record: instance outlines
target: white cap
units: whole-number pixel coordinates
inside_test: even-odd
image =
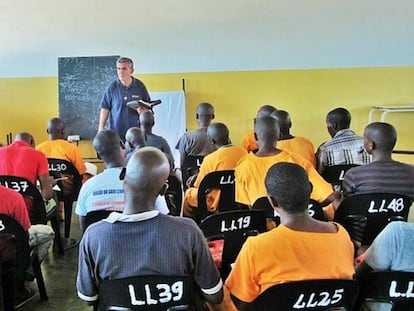
[[[97,166],[95,164],[88,162],[83,163],[85,164],[86,168],[86,173],[87,173],[94,176],[97,174]]]

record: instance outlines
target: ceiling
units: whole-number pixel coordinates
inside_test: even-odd
[[[124,55],[135,59],[137,72],[150,73],[241,70],[385,66],[414,66],[414,0],[346,0],[226,0],[211,0],[207,1],[191,0],[118,0],[39,0],[35,1],[19,0],[0,0],[0,77],[57,76],[57,57],[71,56]]]

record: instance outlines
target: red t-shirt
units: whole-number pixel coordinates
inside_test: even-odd
[[[31,225],[27,208],[25,203],[21,194],[5,187],[0,185],[0,213],[8,215],[12,217],[18,221],[27,232]]]
[[[49,175],[47,157],[41,152],[36,150],[24,141],[15,141],[13,144],[0,148],[0,175],[11,175],[21,177],[28,179],[31,183],[35,184],[39,176],[45,175]]]

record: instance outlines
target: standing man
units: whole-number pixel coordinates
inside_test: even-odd
[[[132,75],[134,71],[133,62],[131,59],[124,57],[120,57],[116,62],[118,78],[113,81],[106,87],[105,92],[100,103],[100,114],[99,127],[98,131],[102,131],[105,127],[106,123],[109,117],[108,128],[116,131],[122,139],[125,137],[126,132],[129,128],[137,125],[139,121],[139,113],[145,110],[145,108],[138,107],[135,111],[127,107],[126,104],[131,101],[137,100],[150,101],[150,96],[143,82],[133,77]]]

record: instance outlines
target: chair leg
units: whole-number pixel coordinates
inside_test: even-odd
[[[57,246],[58,252],[60,255],[64,255],[64,249],[62,241],[60,229],[59,218],[58,213],[55,213],[57,214],[50,218],[50,222],[53,229],[55,233],[54,240],[54,244]]]
[[[71,199],[64,201],[64,209],[65,221],[64,219],[65,228],[64,233],[66,238],[69,238],[70,236],[70,232],[72,213],[72,205],[73,203]]]
[[[33,256],[32,261],[33,268],[39,292],[40,298],[44,300],[48,300],[48,298],[45,285],[40,263],[37,253],[35,253],[31,256]]]

